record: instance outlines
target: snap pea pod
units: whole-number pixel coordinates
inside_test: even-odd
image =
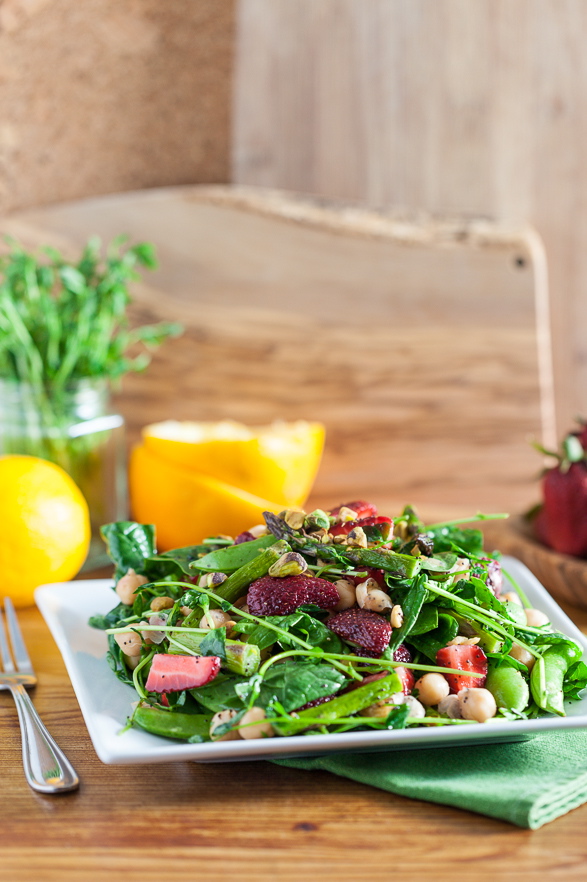
[[[193,736],[208,737],[212,715],[176,713],[148,706],[140,705],[136,708],[133,718],[133,723],[154,734],[174,739],[187,740]]]
[[[486,681],[485,688],[491,692],[495,699],[497,707],[522,712],[528,705],[530,698],[530,691],[527,683],[520,671],[510,666],[502,665],[489,671]]]
[[[260,553],[252,560],[242,566],[234,572],[220,585],[214,588],[214,593],[233,604],[242,594],[244,589],[248,587],[254,580],[266,575],[271,565],[285,553],[290,550],[290,546],[284,541],[280,540]]]
[[[579,647],[571,643],[562,643],[551,647],[545,651],[542,657],[538,658],[532,670],[530,684],[532,695],[537,705],[544,710],[565,717],[563,687],[565,675],[571,663],[579,657],[581,652]]]
[[[379,701],[387,699],[392,695],[402,691],[402,684],[397,674],[393,674],[359,687],[336,697],[318,706],[299,711],[285,722],[288,734],[293,734],[302,731],[312,725],[327,725],[334,722],[341,717],[348,717]],[[282,728],[282,720],[272,723],[279,732]]]

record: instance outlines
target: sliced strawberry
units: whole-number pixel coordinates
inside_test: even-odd
[[[360,567],[360,573],[366,573],[366,575],[357,576],[351,575],[345,575],[344,578],[356,585],[357,585],[369,578],[371,578],[376,581],[379,587],[386,591],[388,590],[385,580],[384,572],[382,569],[370,568],[366,568]]]
[[[145,687],[147,692],[167,693],[200,687],[212,681],[220,670],[220,658],[215,656],[191,656],[164,654],[160,653],[154,656]]]
[[[340,524],[333,525],[329,531],[333,536],[342,535],[347,535],[356,527],[360,526],[365,531],[367,538],[373,541],[386,540],[391,532],[392,520],[385,516],[374,516],[372,517],[366,517]]]
[[[482,674],[481,677],[468,676],[467,674],[460,675],[448,673],[444,675],[448,682],[452,693],[457,693],[463,688],[484,687],[488,669],[488,660],[482,649],[475,645],[462,644],[460,645],[449,645],[439,650],[436,655],[436,662],[440,666]]]
[[[358,519],[377,516],[378,512],[376,506],[366,501],[355,501],[353,502],[345,503],[333,509],[329,512],[332,517],[338,517],[338,516],[342,507],[347,508],[355,512]]]
[[[412,654],[404,644],[400,644],[393,654],[394,661],[399,662],[410,663],[412,660]]]
[[[264,576],[256,580],[250,585],[247,596],[247,604],[251,613],[258,616],[277,615],[286,615],[293,612],[304,604],[313,604],[323,609],[332,609],[339,603],[340,597],[334,584],[324,579],[302,575],[279,577]]]
[[[392,631],[392,627],[387,620],[377,613],[367,610],[355,608],[351,608],[339,612],[326,622],[327,627],[348,643],[359,648],[356,654],[368,657],[380,657],[384,650],[388,646]]]
[[[404,695],[409,695],[411,694],[415,684],[415,677],[411,669],[406,668],[402,666],[394,667],[394,671],[400,679],[402,683],[402,691]]]

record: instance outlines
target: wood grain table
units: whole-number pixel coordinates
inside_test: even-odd
[[[106,879],[289,882],[318,879],[327,882],[481,879],[584,879],[587,874],[587,805],[533,833],[471,813],[396,796],[327,773],[298,771],[260,762],[201,765],[189,762],[124,767],[103,765],[95,754],[58,651],[37,609],[21,611],[23,630],[40,681],[33,696],[42,717],[75,766],[82,781],[78,792],[58,797],[41,796],[30,790],[23,779],[17,718],[10,696],[0,693],[0,879],[6,882],[95,882]],[[253,324],[237,313],[227,339],[220,340],[197,322],[202,312],[189,300],[189,269],[218,299],[223,293],[190,250],[188,199],[179,192],[172,212],[164,199],[136,196],[39,210],[4,220],[2,227],[30,243],[46,241],[71,249],[96,229],[104,235],[125,229],[161,235],[168,268],[155,287],[142,292],[139,305],[149,316],[189,318],[186,338],[171,345],[146,376],[132,378],[118,401],[129,422],[129,439],[136,440],[141,425],[170,415],[186,419],[191,409],[200,418],[226,417],[228,405],[239,418],[262,419],[283,405],[283,416],[303,417],[305,405],[316,414],[322,405],[332,421],[326,458],[310,504],[332,505],[369,492],[382,511],[394,514],[404,502],[421,501],[426,519],[473,512],[486,503],[517,512],[534,494],[532,485],[512,479],[525,456],[526,433],[537,425],[537,382],[517,363],[495,365],[482,376],[477,363],[471,363],[471,373],[491,395],[477,404],[474,427],[460,433],[454,422],[459,410],[458,390],[467,390],[470,373],[436,376],[435,400],[415,399],[418,384],[409,385],[405,398],[395,405],[382,395],[398,378],[385,375],[384,346],[372,348],[363,336],[363,363],[357,362],[360,346],[346,350],[361,376],[346,373],[340,388],[338,368],[312,352],[304,383],[263,382],[261,370],[252,377],[249,362],[265,354],[271,365],[276,364],[280,330],[291,334],[282,321],[270,320],[271,341],[265,339],[259,351],[246,347]],[[409,411],[409,445],[376,419],[383,405],[393,407],[396,420]],[[289,372],[308,353],[303,335],[296,349],[286,340]],[[360,252],[355,281],[360,288],[373,260]],[[482,280],[499,259],[500,251],[474,272]],[[570,616],[587,633],[587,614],[568,608]],[[253,264],[251,239],[235,259]],[[515,395],[509,405],[499,388],[501,375]],[[228,356],[241,359],[228,373],[220,367]],[[484,465],[465,475],[468,455]],[[501,526],[494,526],[489,542],[499,544]],[[185,386],[193,360],[198,379]],[[466,335],[458,333],[449,345],[455,350]],[[520,305],[530,289],[517,288]],[[220,373],[201,372],[211,362]],[[223,253],[217,249],[216,262],[222,265]],[[401,358],[410,356],[406,340]],[[168,266],[180,267],[176,278]],[[261,303],[257,317],[267,316]],[[500,285],[509,278],[504,267]],[[380,398],[368,398],[374,388]],[[525,464],[529,476],[535,465]]]

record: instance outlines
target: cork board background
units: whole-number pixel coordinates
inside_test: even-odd
[[[155,186],[201,182],[226,182],[229,178],[231,86],[234,38],[234,0],[0,0],[0,212],[91,195]]]

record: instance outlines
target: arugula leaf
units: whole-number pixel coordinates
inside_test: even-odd
[[[128,521],[109,523],[101,527],[100,532],[107,546],[107,553],[116,566],[114,578],[118,580],[131,568],[139,573],[143,573],[146,559],[156,554],[155,537],[155,526]]]

